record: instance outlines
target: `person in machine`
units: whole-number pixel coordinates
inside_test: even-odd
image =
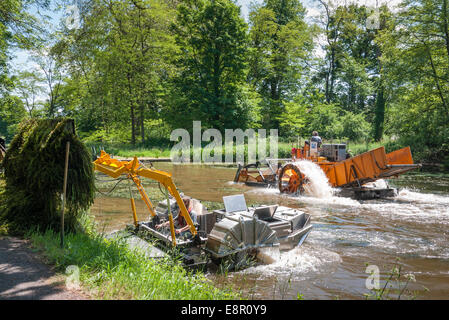
[[[190,227],[189,226],[184,218],[181,214],[179,208],[179,212],[177,218],[174,220],[175,232],[177,235],[181,235],[188,231]],[[194,224],[198,223],[197,222],[197,214],[193,209],[193,201],[189,198],[187,197],[183,197],[183,202],[187,209]],[[167,221],[163,223],[155,226],[156,229],[160,229],[160,228],[169,226],[170,221]]]
[[[318,144],[318,148],[320,148],[322,143],[322,140],[320,136],[319,136],[317,131],[313,131],[311,139],[311,142],[316,142]]]

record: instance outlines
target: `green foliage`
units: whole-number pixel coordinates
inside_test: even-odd
[[[209,128],[215,128],[222,131],[227,128],[247,128],[253,99],[248,96],[248,88],[244,86],[247,46],[247,27],[241,16],[239,7],[230,0],[192,0],[185,1],[178,5],[177,21],[173,26],[179,48],[176,64],[179,70],[178,76],[174,80],[174,87],[175,97],[167,118],[174,126],[184,128],[191,128],[193,120],[201,120],[204,127]]]
[[[371,126],[365,119],[365,114],[355,114],[351,112],[342,110],[338,105],[333,104],[323,103],[322,95],[318,93],[314,93],[307,97],[301,96],[296,98],[294,102],[285,102],[285,110],[278,119],[280,120],[281,136],[294,136],[309,137],[314,130],[318,131],[322,138],[330,140],[333,139],[345,139],[353,141],[364,141],[368,139],[371,132]]]
[[[262,4],[253,6],[249,14],[250,24],[250,48],[248,80],[262,97],[261,110],[262,116],[261,123],[266,128],[277,128],[281,124],[288,131],[293,130],[292,124],[286,123],[286,118],[280,115],[288,108],[287,112],[291,113],[294,106],[285,104],[285,101],[291,101],[297,92],[301,82],[304,80],[305,62],[309,53],[313,50],[312,29],[304,20],[305,10],[300,1],[296,0],[279,1],[271,0],[266,0]]]
[[[304,131],[308,124],[307,121],[307,106],[303,98],[299,101],[293,101],[285,103],[285,111],[277,118],[279,121],[282,136],[294,136]]]
[[[355,114],[351,112],[346,112],[340,119],[342,127],[342,132],[338,138],[343,138],[348,139],[352,141],[364,141],[368,140],[371,133],[371,127],[369,123],[365,119],[365,115],[361,113],[362,114]]]
[[[396,28],[391,32],[383,32],[379,38],[384,54],[382,61],[385,69],[388,92],[391,103],[391,107],[387,115],[388,121],[386,128],[387,133],[397,138],[394,143],[398,145],[411,144],[414,154],[419,154],[428,160],[438,162],[445,158],[449,150],[447,144],[448,139],[449,105],[449,6],[447,0],[437,2],[426,0],[413,1],[405,0],[401,5],[402,9],[396,18]]]
[[[15,80],[15,87],[19,97],[22,101],[25,108],[26,108],[27,112],[30,117],[35,117],[40,115],[40,106],[37,100],[39,96],[45,92],[44,88],[42,84],[44,80],[38,72],[22,71],[17,74],[14,80]]]
[[[73,132],[73,122],[68,119],[40,120],[31,119],[22,123],[17,134],[11,143],[3,163],[5,171],[6,187],[0,207],[0,217],[2,221],[6,221],[14,232],[22,232],[33,227],[42,230],[50,228],[56,230],[60,227],[61,203],[61,195],[63,187],[65,159],[66,142],[70,141],[70,152],[65,219],[65,225],[68,232],[76,227],[79,214],[83,211],[88,209],[93,202],[95,194],[94,187],[94,176],[90,153]]]
[[[61,97],[57,102],[64,112],[77,120],[80,130],[88,134],[103,130],[107,134],[123,130],[132,144],[136,144],[139,136],[142,144],[147,138],[147,128],[146,121],[160,119],[165,107],[165,98],[168,89],[165,85],[173,73],[173,57],[177,49],[170,28],[176,12],[168,2],[161,0],[126,1],[118,0],[106,2],[98,0],[93,0],[85,9],[82,26],[76,30],[63,30],[60,41],[54,46],[68,70],[68,77],[60,90]]]
[[[0,136],[6,137],[7,142],[11,140],[17,131],[18,124],[24,119],[26,115],[26,111],[22,102],[19,98],[15,96],[8,95],[3,97],[0,96]]]
[[[369,135],[379,141],[383,135],[385,117],[387,106],[387,95],[384,91],[385,74],[383,69],[382,58],[384,51],[379,42],[379,34],[383,33],[388,34],[394,28],[393,17],[387,5],[379,6],[379,28],[367,28],[367,22],[369,11],[365,5],[352,4],[345,6],[332,7],[330,3],[320,1],[326,9],[325,20],[323,24],[323,32],[326,40],[323,46],[326,56],[319,64],[320,72],[314,76],[314,83],[321,83],[324,78],[324,92],[327,102],[338,104],[343,110],[358,114],[363,114],[366,121],[373,122],[373,127]]]
[[[435,162],[448,162],[449,82],[449,17],[448,0],[402,0],[402,11],[392,13],[385,4],[380,7],[379,29],[367,28],[368,9],[364,4],[334,5],[328,1],[319,1],[322,15],[317,25],[306,18],[306,10],[300,0],[266,0],[250,5],[248,24],[240,15],[239,7],[231,0],[193,0],[183,1],[147,0],[102,0],[82,1],[80,28],[70,30],[62,23],[56,33],[49,35],[32,13],[31,6],[48,8],[48,0],[1,0],[0,5],[0,134],[10,140],[15,133],[19,122],[26,116],[42,116],[42,108],[51,116],[59,113],[75,119],[82,139],[92,145],[133,145],[132,150],[153,148],[163,154],[170,145],[169,138],[171,130],[178,128],[191,129],[193,120],[201,121],[204,128],[252,128],[279,129],[281,136],[308,136],[315,129],[326,139],[349,139],[361,142],[372,139],[396,147],[412,146],[413,153],[420,159]],[[46,73],[45,79],[35,72],[22,71],[11,78],[9,64],[14,46],[33,48],[37,55],[34,59]],[[33,96],[45,94],[49,97],[43,105],[36,105]],[[314,43],[321,46],[320,55],[314,50]]]
[[[48,6],[50,0],[2,0],[0,3],[0,98],[8,95],[12,88],[12,81],[9,75],[9,61],[11,57],[10,51],[13,46],[24,48],[30,48],[37,40],[39,32],[44,32],[38,20],[28,12],[31,6],[39,8]]]

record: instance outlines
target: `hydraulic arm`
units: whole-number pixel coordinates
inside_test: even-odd
[[[133,181],[136,186],[152,217],[156,217],[156,213],[153,205],[143,187],[140,177],[144,177],[158,182],[165,187],[167,199],[170,193],[175,199],[180,209],[180,213],[188,225],[193,236],[197,236],[197,231],[188,211],[173,181],[171,174],[166,172],[150,168],[142,168],[136,156],[132,161],[122,161],[112,158],[106,152],[102,151],[100,157],[94,161],[95,170],[96,170],[114,178],[118,178],[122,175],[126,175],[129,179]],[[176,246],[176,241],[173,217],[169,206],[169,212],[170,229],[171,233],[173,246]],[[134,223],[137,227],[138,222],[134,200],[131,196],[131,205],[133,213]]]

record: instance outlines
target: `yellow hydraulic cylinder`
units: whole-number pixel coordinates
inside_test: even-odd
[[[138,225],[138,221],[137,217],[135,201],[134,198],[129,199],[131,200],[131,204],[133,216],[134,224],[137,228]]]
[[[169,216],[170,228],[172,240],[172,243],[175,248],[176,245],[176,240],[174,224],[173,217],[172,213],[170,211]]]
[[[142,199],[145,203],[152,217],[155,217],[156,215],[154,207],[151,202],[146,193],[141,183],[141,180],[135,176],[133,176],[132,179],[134,182],[140,194]]]
[[[169,219],[170,227],[171,234],[173,247],[176,247],[176,238],[174,224],[173,217],[172,213],[169,198],[169,194],[167,189],[166,192],[166,196],[168,211],[168,215]]]

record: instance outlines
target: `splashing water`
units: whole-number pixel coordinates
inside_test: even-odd
[[[256,257],[258,261],[262,262],[264,264],[270,264],[275,263],[275,262],[280,260],[280,256],[281,254],[279,248],[280,247],[264,247],[266,248],[261,248],[259,249]]]
[[[385,189],[389,188],[388,184],[384,179],[380,179],[373,182],[368,183],[363,186],[368,187],[379,189]]]
[[[309,181],[308,183],[304,185],[304,190],[307,195],[312,196],[318,198],[330,198],[334,195],[334,191],[330,185],[327,177],[321,168],[316,164],[310,161],[306,160],[303,160],[292,163],[296,165]]]
[[[285,252],[277,252],[273,251],[269,253],[271,257],[270,261],[261,260],[264,264],[249,268],[240,272],[249,274],[253,273],[264,274],[265,276],[282,274],[291,275],[295,278],[303,276],[306,272],[327,272],[331,268],[338,266],[342,261],[339,254],[328,250],[318,246],[310,246],[304,245]]]
[[[428,193],[421,193],[412,191],[407,188],[404,188],[400,190],[398,195],[396,199],[398,200],[402,200],[412,202],[423,203],[438,204],[444,206],[449,205],[449,197],[441,195],[439,195]]]

